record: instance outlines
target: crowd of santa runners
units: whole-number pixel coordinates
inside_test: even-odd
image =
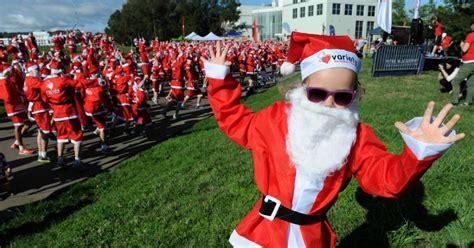
[[[92,132],[98,136],[98,147],[103,154],[111,153],[107,139],[111,135],[145,135],[150,132],[156,132],[151,128],[152,120],[149,111],[150,104],[165,103],[161,112],[168,119],[167,113],[171,111],[173,119],[178,119],[180,110],[186,108],[201,108],[201,98],[205,95],[207,84],[202,58],[209,59],[208,47],[213,41],[184,41],[174,42],[137,38],[130,47],[123,47],[115,43],[112,37],[105,34],[79,33],[72,32],[66,34],[58,33],[53,36],[53,45],[49,50],[39,49],[34,36],[30,34],[26,37],[18,36],[11,38],[8,45],[0,42],[0,96],[7,114],[13,124],[15,137],[10,147],[17,150],[20,155],[37,155],[39,163],[51,163],[48,153],[48,143],[53,141],[57,143],[57,158],[53,162],[59,167],[67,167],[64,157],[65,145],[70,142],[74,147],[74,160],[72,167],[81,171],[88,168],[80,160],[81,144],[84,132]],[[231,69],[240,79],[243,88],[249,95],[258,87],[276,79],[280,65],[284,62],[288,43],[279,41],[225,41],[231,46],[227,59],[232,63]],[[24,145],[22,138],[31,127],[37,127],[37,141],[36,147]],[[9,174],[12,170],[5,166],[2,170]]]

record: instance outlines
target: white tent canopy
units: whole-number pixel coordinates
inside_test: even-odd
[[[220,40],[224,40],[224,38],[222,37],[220,37],[216,35],[212,32],[209,33],[209,34],[202,38],[204,39],[201,40],[209,41]]]
[[[195,40],[201,40],[204,38],[200,36],[194,32],[191,33],[185,37],[186,39]]]

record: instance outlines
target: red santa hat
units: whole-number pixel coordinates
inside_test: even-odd
[[[76,61],[72,64],[72,68],[74,69],[78,69],[82,67],[82,66],[81,62],[77,61]]]
[[[26,68],[27,68],[27,72],[30,72],[39,70],[39,66],[35,63],[33,62],[28,62]]]
[[[352,70],[357,74],[360,70],[361,62],[355,53],[351,39],[347,36],[328,36],[295,32],[293,32],[291,37],[287,60],[282,66],[280,70],[282,75],[289,75],[295,71],[295,63],[300,60],[302,80],[304,79],[313,73],[322,70],[332,68],[347,68]]]
[[[12,67],[7,63],[3,63],[5,64],[0,64],[0,78],[4,78],[6,74],[12,70]]]
[[[55,75],[56,74],[62,73],[62,68],[61,70],[60,65],[58,61],[53,61],[50,66],[51,74]]]

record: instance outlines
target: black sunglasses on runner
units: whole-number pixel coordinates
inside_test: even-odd
[[[307,97],[309,101],[317,103],[325,101],[329,96],[333,96],[335,104],[339,106],[346,107],[352,104],[352,103],[355,99],[356,94],[356,90],[342,90],[330,91],[326,89],[317,87],[306,87],[306,89]]]

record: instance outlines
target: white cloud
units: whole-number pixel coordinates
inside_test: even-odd
[[[0,15],[0,32],[25,32],[41,30],[45,30],[70,29],[74,27],[87,31],[97,32],[103,31],[107,24],[108,17],[116,10],[122,7],[126,0],[38,0],[2,0],[0,6],[3,11]]]

